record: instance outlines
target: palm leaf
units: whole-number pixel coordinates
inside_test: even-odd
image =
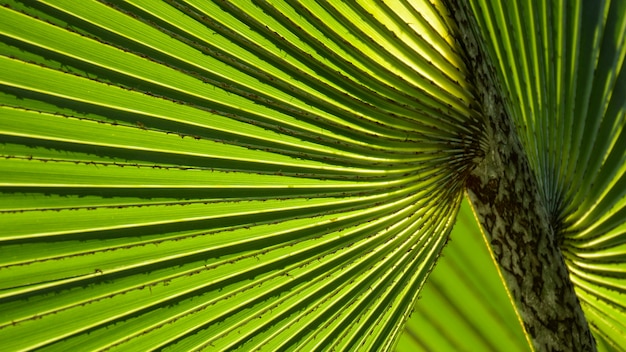
[[[584,311],[601,350],[620,350],[624,344],[624,308],[621,297],[624,289],[624,264],[620,249],[623,242],[623,202],[624,196],[623,173],[625,153],[622,145],[624,121],[624,75],[623,71],[625,22],[622,2],[581,3],[547,2],[543,3],[523,2],[506,5],[498,2],[474,1],[472,6],[491,54],[498,64],[498,75],[505,88],[514,119],[540,186],[541,192],[559,241]],[[427,342],[434,339],[412,330],[409,334]],[[453,330],[440,323],[442,334],[452,336]],[[469,293],[478,290],[474,285],[468,285]],[[489,341],[498,341],[495,337],[483,334]],[[463,349],[457,345],[449,350]],[[511,350],[514,346],[499,349]]]
[[[439,54],[434,45],[453,49],[436,30],[433,44],[420,38],[403,41],[384,28],[366,7],[320,4],[314,12],[297,4],[208,3],[142,1],[110,4],[95,2],[8,3],[3,10],[3,151],[2,322],[0,339],[9,350],[35,347],[140,350],[159,348],[312,348],[334,344],[339,348],[373,347],[390,348],[412,306],[418,291],[442,249],[461,200],[462,179],[454,174],[463,169],[461,132],[476,129],[469,117],[459,64]],[[434,89],[433,78],[449,87]],[[361,26],[358,18],[368,18],[369,24]]]
[[[422,291],[412,316],[407,322],[405,332],[399,339],[396,351],[462,351],[469,350],[492,351],[529,351],[530,347],[525,337],[498,273],[480,232],[478,225],[468,202],[463,202],[454,227],[450,235],[451,240],[443,253]]]
[[[461,202],[465,179],[478,152],[482,118],[472,103],[477,95],[458,41],[458,29],[443,4],[424,2],[293,1],[237,2],[215,1],[88,1],[2,2],[0,95],[1,171],[0,229],[0,340],[5,349],[200,349],[392,349],[419,292],[445,244]],[[472,6],[509,101],[509,107],[558,237],[579,298],[601,347],[624,346],[624,230],[624,91],[624,1],[605,2],[600,6],[525,3],[504,8],[496,2],[474,1]],[[465,319],[473,336],[492,348],[504,345],[480,336],[491,319],[476,319],[479,313],[470,311]],[[468,292],[485,292],[496,284],[477,280],[475,271],[467,274]],[[454,280],[443,263],[443,283],[434,280],[433,289],[443,293]],[[521,347],[518,331],[509,323],[512,345]],[[442,315],[448,303],[431,306]],[[512,322],[511,313],[495,319]],[[502,297],[497,307],[510,309]]]

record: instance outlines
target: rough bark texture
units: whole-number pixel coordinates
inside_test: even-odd
[[[470,199],[489,242],[495,258],[522,320],[525,329],[536,351],[595,351],[595,343],[575,293],[548,217],[547,211],[540,198],[536,182],[502,97],[502,92],[496,78],[495,71],[482,45],[478,28],[466,0],[444,0],[459,29],[459,43],[466,56],[478,99],[476,108],[484,115],[484,133],[479,142],[482,153],[475,158],[476,166],[467,177],[467,189]]]

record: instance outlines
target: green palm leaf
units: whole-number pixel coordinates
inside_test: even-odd
[[[450,235],[451,240],[422,290],[412,316],[407,322],[405,332],[399,339],[396,351],[462,351],[469,350],[492,351],[529,351],[530,349],[498,273],[491,258],[469,204],[464,202],[457,217],[456,223]]]
[[[440,3],[405,1],[252,1],[134,1],[4,1],[0,13],[0,154],[0,242],[0,341],[7,350],[42,348],[55,350],[250,349],[392,349],[425,281],[447,241],[460,206],[467,177],[481,153],[484,116],[475,103],[480,99],[451,13]],[[496,69],[513,118],[584,311],[601,348],[626,346],[624,310],[624,207],[626,203],[624,131],[626,81],[623,70],[626,19],[623,1],[576,5],[525,3],[503,8],[498,2],[476,1],[471,4]],[[458,250],[453,242],[431,284],[440,303],[417,309],[413,319],[449,314],[465,322],[470,340],[489,348],[527,348],[494,271],[488,280],[477,270],[464,271],[462,283],[475,298],[496,292],[497,306],[482,313],[464,307],[445,260],[450,257],[483,266],[488,257],[461,253],[483,242],[474,236]],[[445,342],[432,342],[437,334],[408,331],[423,348],[458,348],[460,342],[442,331]],[[508,336],[491,342],[497,330]],[[507,322],[503,330],[484,328]],[[467,207],[460,218],[467,222]]]
[[[458,70],[454,81],[433,68],[428,71],[446,79],[457,91],[426,91],[433,84],[408,61],[395,73],[370,58],[377,45],[343,16],[354,16],[364,8],[319,8],[317,21],[338,20],[333,27],[314,27],[304,16],[293,16],[312,33],[297,37],[287,29],[296,25],[267,3],[263,10],[253,4],[161,3],[149,1],[108,6],[100,3],[35,4],[20,11],[18,4],[3,9],[5,44],[3,63],[5,160],[2,164],[6,204],[3,208],[3,314],[6,327],[0,331],[10,350],[35,347],[142,350],[150,348],[280,348],[297,346],[307,349],[332,343],[345,347],[392,346],[396,337],[421,285],[442,248],[461,198],[462,182],[452,171],[463,169],[461,131],[476,129],[466,117]],[[349,58],[337,55],[340,43],[319,41],[320,30],[357,32]],[[406,43],[387,37],[398,52],[415,53]],[[401,63],[393,53],[382,52],[381,59]],[[439,116],[439,111],[456,108],[453,117]],[[440,64],[455,67],[439,55]]]

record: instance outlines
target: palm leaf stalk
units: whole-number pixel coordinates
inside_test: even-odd
[[[547,210],[541,198],[538,186],[510,115],[496,71],[485,49],[475,20],[467,2],[461,1],[446,1],[447,5],[454,17],[461,36],[460,44],[470,64],[470,79],[477,91],[477,103],[484,119],[484,134],[480,136],[481,154],[467,179],[467,192],[491,247],[507,287],[534,348],[539,351],[562,350],[595,351],[595,343],[570,279]]]
[[[55,1],[3,1],[0,10],[0,229],[0,343],[6,350],[319,350],[392,350],[427,278],[447,242],[465,192],[469,195],[533,347],[593,349],[593,341],[577,301],[578,296],[600,346],[619,346],[624,339],[624,305],[618,295],[624,292],[624,148],[624,69],[624,1],[606,1],[597,11],[582,11],[580,6],[524,2],[505,10],[497,1],[450,2],[412,1],[195,1],[191,0]],[[517,244],[526,246],[519,265],[527,268],[523,276],[510,274],[515,253],[506,249]],[[514,37],[528,28],[542,35],[531,40]],[[579,43],[594,42],[591,56],[582,55]],[[564,162],[556,151],[556,139],[565,141]],[[529,300],[547,296],[542,312]],[[495,190],[517,192],[501,200]],[[577,127],[578,116],[584,116],[587,128]],[[509,222],[518,237],[499,225]],[[591,154],[604,156],[589,163]]]
[[[626,54],[626,3],[619,1],[596,2],[590,1],[570,2],[514,3],[509,7],[501,3],[488,1],[475,1],[470,4],[483,36],[491,44],[485,47],[497,64],[496,75],[504,85],[502,92],[510,103],[508,108],[538,184],[540,196],[548,214],[549,222],[586,316],[597,340],[604,348],[620,350],[624,343],[624,305],[620,297],[624,291],[624,263],[614,255],[621,251],[623,213],[624,181],[625,149],[619,146],[624,137],[626,83],[623,65]],[[611,309],[600,312],[599,306]],[[595,273],[584,273],[583,267]]]

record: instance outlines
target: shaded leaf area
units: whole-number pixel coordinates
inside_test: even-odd
[[[421,298],[416,303],[414,312],[405,327],[406,331],[399,339],[396,351],[451,351],[530,351],[530,348],[510,300],[499,276],[496,267],[468,202],[464,200],[450,236],[450,241],[420,294]]]
[[[157,349],[298,349],[307,351],[320,347],[385,350],[392,348],[417,295],[447,239],[462,197],[463,177],[477,146],[470,136],[480,133],[479,117],[469,107],[472,96],[465,84],[465,65],[457,59],[444,10],[428,2],[241,1],[142,1],[82,1],[2,2],[0,29],[0,175],[0,339],[5,350],[44,348],[59,350],[88,349],[146,350]]]
[[[626,56],[626,1],[588,1],[516,2],[506,5],[497,1],[475,0],[472,5],[499,71],[500,79],[507,91],[514,120],[540,187],[554,229],[583,308],[601,348],[620,348],[626,344],[626,221],[626,90],[626,70],[623,62]]]

